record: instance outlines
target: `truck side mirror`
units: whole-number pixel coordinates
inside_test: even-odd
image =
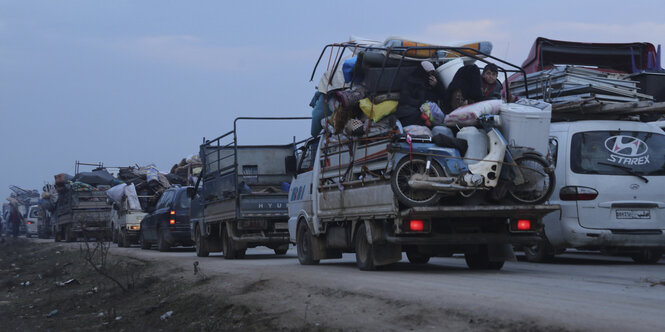
[[[196,194],[196,188],[192,187],[188,187],[186,193],[188,197],[193,198]]]
[[[297,170],[297,164],[296,157],[294,156],[286,156],[285,159],[285,169],[287,174],[291,175],[295,175]]]

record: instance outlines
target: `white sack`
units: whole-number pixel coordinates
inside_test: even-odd
[[[124,183],[115,186],[107,190],[106,191],[107,196],[113,200],[115,202],[119,204],[121,203],[123,195],[124,195],[124,189],[127,185]]]

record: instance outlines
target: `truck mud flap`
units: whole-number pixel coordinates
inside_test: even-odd
[[[374,249],[372,253],[373,259],[376,265],[388,265],[400,261],[402,258],[402,248],[400,244],[392,243],[387,240],[386,234],[383,230],[383,225],[381,221],[365,221],[365,225],[367,230],[367,241],[372,244],[373,249]]]

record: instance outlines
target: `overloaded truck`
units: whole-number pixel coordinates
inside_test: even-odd
[[[111,216],[111,208],[106,202],[106,195],[104,191],[94,190],[73,185],[64,192],[60,193],[58,204],[55,211],[56,215],[54,227],[55,241],[58,242],[62,240],[69,242],[75,241],[78,237],[95,238],[99,239],[107,238],[110,233],[108,222]]]
[[[234,129],[212,140],[205,140],[200,147],[200,155],[203,169],[198,181],[189,193],[192,198],[191,236],[195,242],[197,255],[203,257],[212,252],[223,252],[226,259],[243,258],[248,247],[267,246],[279,255],[285,254],[289,247],[287,203],[288,197],[288,184],[295,169],[296,142],[282,145],[238,145],[237,125],[240,120],[266,120],[278,122],[311,118],[269,117],[265,118],[239,117],[234,120]]]
[[[487,114],[478,117],[455,137],[451,134],[433,135],[410,132],[389,116],[380,121],[371,121],[373,113],[366,113],[339,126],[334,124],[349,109],[342,104],[353,105],[352,96],[365,95],[371,100],[379,100],[376,90],[380,90],[372,79],[382,76],[389,81],[384,87],[400,86],[400,68],[409,62],[418,64],[423,58],[409,59],[410,52],[417,50],[437,64],[447,54],[455,53],[483,62],[494,59],[502,72],[521,69],[474,49],[445,47],[366,47],[354,43],[328,44],[331,54],[344,54],[344,49],[363,52],[350,67],[353,75],[364,76],[364,81],[351,79],[351,83],[327,92],[323,97],[325,108],[321,132],[302,146],[295,175],[291,182],[288,207],[290,240],[296,243],[299,262],[304,265],[318,264],[321,259],[341,258],[343,253],[355,253],[357,265],[361,270],[370,270],[402,260],[403,251],[411,263],[421,264],[429,261],[430,257],[463,253],[468,266],[473,269],[500,269],[506,260],[514,259],[512,245],[537,243],[542,240],[543,216],[556,210],[559,206],[543,205],[552,193],[554,176],[547,150],[548,104],[526,100],[518,104],[500,103],[501,115]],[[324,87],[334,83],[337,69],[342,67],[340,58],[334,58],[322,81]],[[361,59],[384,58],[373,65]],[[459,146],[469,144],[465,151]]]
[[[107,196],[105,190],[109,188],[113,182],[113,177],[104,169],[102,164],[85,164],[77,161],[75,165],[76,173],[74,177],[61,174],[55,176],[56,189],[58,190],[58,199],[54,213],[55,221],[53,226],[55,242],[64,241],[71,242],[81,237],[88,239],[92,238],[99,239],[109,239],[111,234],[109,221],[111,217],[111,207],[107,202]],[[96,166],[97,168],[90,172],[79,172],[79,166]]]

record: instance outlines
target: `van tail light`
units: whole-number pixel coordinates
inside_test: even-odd
[[[175,219],[170,219],[169,222],[172,226],[173,225],[175,224]]]
[[[27,224],[33,224],[33,222],[31,221],[27,221]]]
[[[531,230],[531,221],[527,219],[519,219],[517,222],[517,229],[521,231]]]
[[[596,199],[598,195],[598,191],[592,188],[579,186],[568,186],[561,188],[559,196],[562,201],[579,201],[592,200]]]
[[[411,220],[410,223],[410,229],[411,231],[420,232],[424,231],[424,221],[422,220]]]

